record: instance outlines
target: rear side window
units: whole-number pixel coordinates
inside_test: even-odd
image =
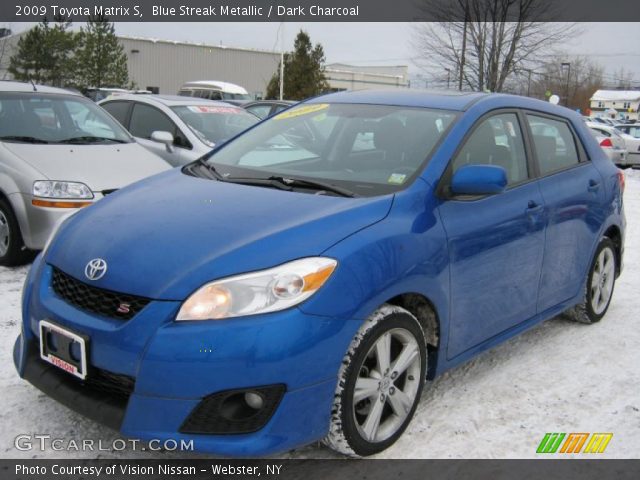
[[[109,102],[102,105],[102,108],[108,112],[112,116],[122,125],[126,128],[126,124],[127,116],[130,104],[127,102],[119,102],[115,101],[113,102]]]
[[[539,116],[527,114],[527,118],[533,137],[533,141],[541,173],[543,175],[577,165],[580,161],[576,146],[576,142],[572,132],[567,123],[561,121]]]
[[[166,131],[175,134],[176,126],[167,116],[155,108],[141,104],[135,104],[132,113],[130,123],[130,132],[133,136],[141,138],[150,139],[152,132],[157,131]]]
[[[453,173],[465,165],[493,165],[503,167],[506,172],[509,185],[521,182],[528,178],[527,162],[522,132],[516,113],[505,113],[496,115],[482,121],[473,132],[453,161]]]

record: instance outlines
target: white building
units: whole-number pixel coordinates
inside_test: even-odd
[[[333,90],[388,89],[409,88],[408,70],[408,66],[355,66],[338,63],[333,63],[325,65],[325,75],[329,84]]]
[[[596,116],[605,116],[611,118],[638,119],[638,111],[640,107],[640,90],[597,90],[590,100],[591,115]]]

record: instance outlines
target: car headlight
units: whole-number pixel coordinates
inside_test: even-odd
[[[176,318],[178,321],[195,320],[222,319],[283,310],[298,304],[310,297],[324,284],[334,271],[338,261],[323,257],[311,257],[294,261],[266,270],[230,277],[205,284],[184,302]]]
[[[94,198],[92,191],[85,184],[78,182],[44,180],[39,181],[35,181],[33,185],[33,196],[44,198],[67,199],[90,199]]]

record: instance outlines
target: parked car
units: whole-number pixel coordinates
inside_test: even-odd
[[[259,100],[243,104],[242,108],[262,119],[272,116],[296,104],[298,102],[283,100]]]
[[[181,96],[193,97],[212,100],[221,100],[236,105],[241,105],[253,99],[243,87],[227,82],[203,80],[205,81],[193,81],[185,83],[179,90],[178,95]]]
[[[131,93],[131,91],[127,89],[119,88],[90,88],[85,91],[85,96],[90,99],[97,103],[98,102],[110,96],[122,95]]]
[[[599,136],[599,143],[616,165],[622,168],[638,165],[640,165],[640,140],[619,131],[617,128],[606,125],[595,123],[587,123],[588,127]]]
[[[16,265],[29,261],[32,251],[42,250],[57,221],[78,209],[90,205],[106,195],[128,184],[167,169],[166,163],[137,144],[125,130],[99,107],[81,95],[57,88],[13,82],[0,82],[0,265]]]
[[[353,455],[373,455],[399,439],[415,412],[426,381],[558,313],[586,324],[597,323],[606,314],[623,261],[625,226],[623,203],[624,175],[608,159],[576,112],[541,101],[509,95],[475,93],[437,94],[395,90],[334,93],[305,102],[264,121],[194,163],[135,184],[64,221],[45,253],[35,261],[24,286],[24,323],[13,353],[19,375],[69,407],[138,439],[192,439],[195,449],[226,455],[266,455],[324,439],[333,449]],[[55,350],[56,342],[71,344],[72,355]],[[109,383],[117,384],[117,393],[104,393]]]
[[[635,138],[640,138],[640,124],[636,123],[632,123],[634,124],[628,124],[620,125],[616,126],[616,129],[631,136]]]
[[[150,94],[141,96],[137,95],[122,95],[104,100],[98,103],[126,128],[141,145],[164,159],[172,166],[184,165],[208,153],[211,149],[257,123],[259,119],[240,108],[226,103],[186,97]]]

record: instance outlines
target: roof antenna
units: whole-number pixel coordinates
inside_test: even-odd
[[[34,93],[35,92],[38,92],[36,85],[31,77],[30,79],[29,77],[29,80],[33,88]]]

